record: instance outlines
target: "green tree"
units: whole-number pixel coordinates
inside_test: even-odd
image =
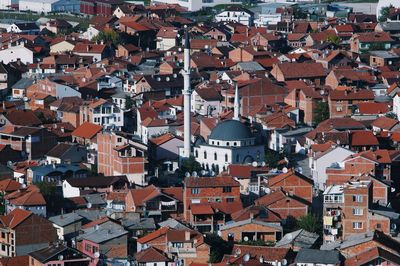
[[[265,153],[265,161],[266,163],[269,167],[274,168],[278,166],[278,162],[284,158],[283,154],[280,154],[280,153],[270,149],[266,148]]]
[[[178,171],[179,176],[184,176],[187,172],[191,173],[195,171],[198,172],[202,170],[202,168],[199,162],[197,162],[195,158],[192,156],[191,156],[187,159],[183,160],[181,166]]]
[[[303,216],[299,218],[297,222],[297,227],[298,225],[299,229],[303,229],[310,232],[316,233],[320,235],[322,234],[323,225],[322,223],[322,219],[312,214],[308,214],[305,216]]]
[[[104,30],[106,31],[101,31],[98,35],[93,38],[92,41],[98,42],[102,42],[106,44],[111,44],[115,46],[117,46],[121,43],[121,39],[118,32],[117,32],[113,30]]]
[[[329,118],[329,107],[328,103],[323,101],[318,101],[314,110],[314,125],[318,125],[321,122]]]
[[[380,13],[379,22],[386,22],[389,16],[390,16],[391,10],[393,7],[391,4],[390,6],[384,7],[381,9]]]
[[[326,39],[327,42],[329,42],[333,43],[337,45],[339,45],[341,41],[341,38],[339,36],[335,35],[329,35]]]
[[[217,263],[221,261],[225,253],[226,254],[230,254],[232,250],[233,246],[233,242],[228,242],[224,240],[219,236],[216,234],[207,234],[205,238],[205,243],[209,245],[211,248],[211,250],[209,258],[209,263]]]
[[[301,7],[300,9],[299,5],[294,5],[293,8],[293,15],[295,19],[306,19],[307,17],[307,12],[305,12]]]

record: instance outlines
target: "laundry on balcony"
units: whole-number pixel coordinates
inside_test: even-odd
[[[171,201],[165,202],[166,201],[162,201],[160,202],[161,206],[174,206],[176,204],[175,201]]]
[[[332,225],[333,223],[333,217],[331,216],[324,216],[324,223],[325,227],[327,225]]]

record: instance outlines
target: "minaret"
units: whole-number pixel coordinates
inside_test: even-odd
[[[234,115],[233,119],[236,120],[240,121],[240,105],[239,94],[238,85],[236,81],[235,84],[235,89],[234,106]]]
[[[191,96],[190,71],[190,50],[189,35],[187,30],[185,34],[184,57],[184,69],[183,73],[184,81],[184,87],[182,93],[184,97],[184,149],[183,158],[189,158],[191,153]]]

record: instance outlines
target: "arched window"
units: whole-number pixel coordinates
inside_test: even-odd
[[[207,153],[208,152],[204,151],[204,159],[207,159]]]
[[[225,154],[225,162],[228,162],[228,154]]]
[[[238,143],[234,142],[234,146],[237,146],[237,144]]]
[[[214,160],[217,160],[217,153],[215,151],[214,156]]]
[[[195,157],[198,158],[198,150],[195,150]]]

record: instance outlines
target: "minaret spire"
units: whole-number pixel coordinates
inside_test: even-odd
[[[191,107],[190,109],[191,103],[191,96],[190,71],[190,48],[189,35],[188,31],[185,32],[184,53],[184,69],[183,73],[184,81],[183,95],[184,97],[184,149],[183,158],[189,158],[191,153]]]
[[[234,115],[233,119],[236,120],[240,120],[240,105],[239,94],[238,85],[236,81],[235,84],[235,89],[234,106]]]

